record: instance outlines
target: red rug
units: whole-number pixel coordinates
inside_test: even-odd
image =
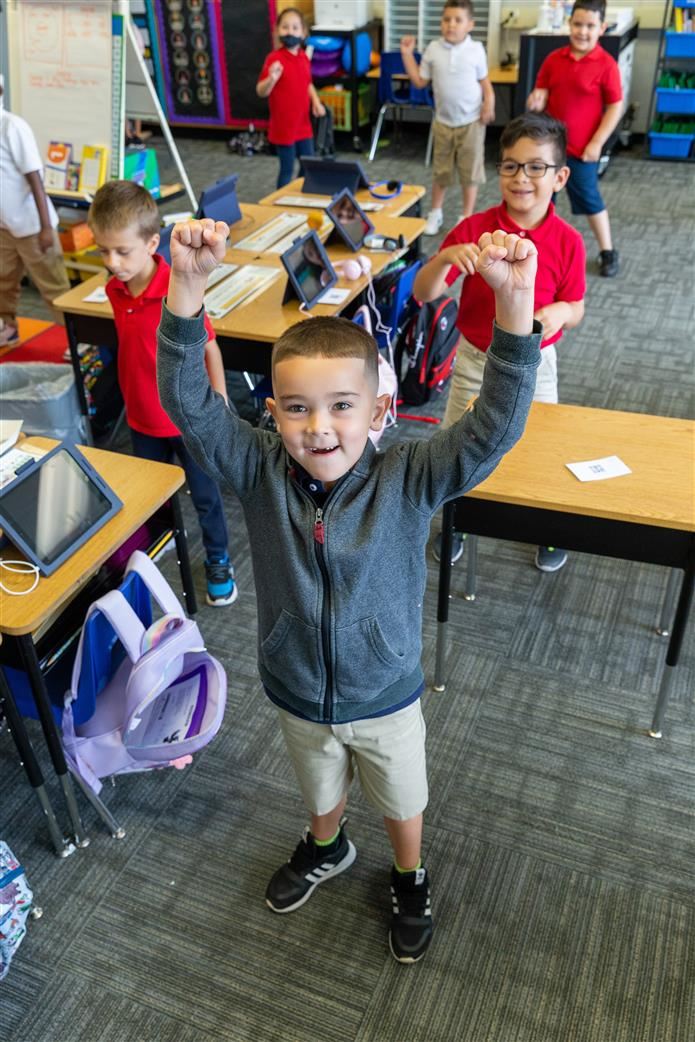
[[[11,346],[2,350],[0,360],[0,364],[7,362],[18,363],[34,362],[53,363],[66,362],[63,356],[68,346],[68,339],[64,327],[53,323],[30,319],[24,319],[20,317],[17,322],[20,335],[20,343],[16,346]]]

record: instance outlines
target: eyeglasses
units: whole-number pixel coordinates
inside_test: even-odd
[[[510,160],[497,163],[496,167],[498,174],[504,177],[512,177],[516,175],[519,169],[523,169],[525,175],[532,179],[539,179],[545,176],[548,169],[554,169],[558,168],[558,164],[550,164],[535,161],[523,163],[520,163]]]

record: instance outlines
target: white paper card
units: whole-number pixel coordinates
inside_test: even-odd
[[[107,294],[104,286],[97,286],[90,294],[83,298],[83,302],[103,303],[107,301]]]
[[[566,464],[569,470],[581,481],[601,480],[630,474],[632,470],[618,457],[614,455],[599,459]]]
[[[351,294],[349,289],[338,288],[334,287],[324,293],[317,302],[322,305],[339,305]]]

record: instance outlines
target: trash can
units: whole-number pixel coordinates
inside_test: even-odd
[[[8,363],[0,365],[0,416],[4,419],[23,419],[22,432],[84,443],[88,440],[85,420],[81,413],[72,366],[63,364],[21,363]]]

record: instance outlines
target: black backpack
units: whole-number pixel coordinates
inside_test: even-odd
[[[325,106],[325,115],[318,117],[312,117],[312,121],[314,141],[314,151],[317,156],[327,158],[331,158],[335,157],[335,151],[333,118],[331,109]]]
[[[421,305],[412,300],[412,312],[407,320],[398,340],[395,353],[395,366],[399,381],[399,392],[403,402],[409,405],[421,405],[429,401],[433,394],[441,392],[449,379],[454,365],[459,334],[455,323],[458,310],[456,302],[448,296],[441,296],[433,301]]]

